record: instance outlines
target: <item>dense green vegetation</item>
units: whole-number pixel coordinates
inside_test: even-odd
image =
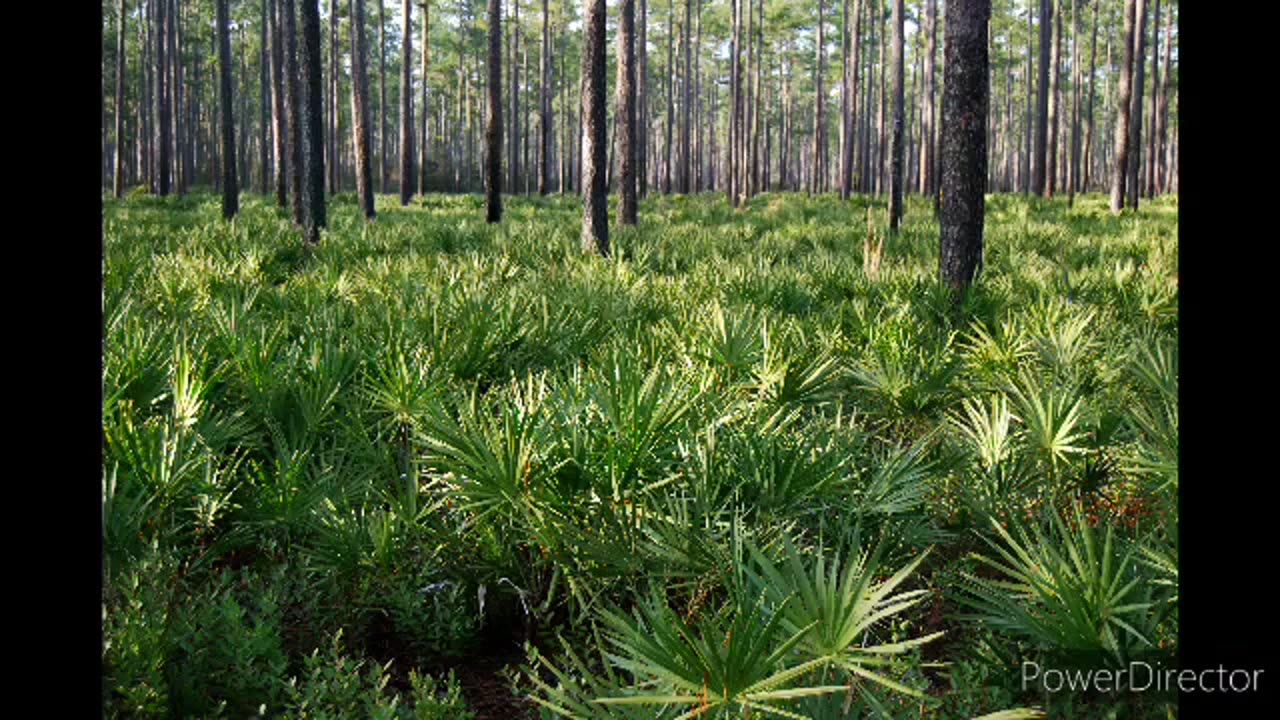
[[[379,195],[377,221],[365,225],[350,194],[333,199],[325,240],[306,252],[287,217],[260,196],[244,196],[240,216],[224,224],[216,195],[104,199],[103,314],[103,697],[108,716],[463,718],[470,695],[454,674],[479,657],[511,657],[506,677],[533,717],[846,717],[966,717],[1036,705],[1059,717],[1163,717],[1168,696],[1053,693],[1021,687],[1020,666],[1111,667],[1177,649],[1178,318],[1177,197],[1165,196],[1115,218],[1100,194],[1050,201],[1003,195],[987,198],[985,268],[969,296],[955,308],[937,280],[938,231],[928,201],[910,197],[901,233],[886,237],[883,201],[872,212],[885,248],[877,269],[864,255],[868,199],[762,194],[736,213],[718,195],[651,197],[642,202],[640,226],[615,228],[611,260],[580,253],[581,200],[508,198],[504,225],[485,225],[479,196],[424,196],[406,209]]]

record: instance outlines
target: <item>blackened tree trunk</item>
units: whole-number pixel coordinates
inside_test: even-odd
[[[117,46],[116,68],[114,133],[115,145],[113,181],[113,194],[115,198],[121,198],[123,193],[124,117],[124,78],[126,71],[126,46],[125,41],[127,20],[125,0],[119,0],[118,7]]]
[[[634,225],[637,221],[636,142],[636,108],[635,27],[635,0],[621,0],[617,55],[617,92],[620,180],[620,200],[618,214],[619,224]],[[687,167],[683,172],[682,181],[687,183]]]
[[[583,12],[584,26],[582,65],[581,186],[584,198],[584,215],[581,242],[584,251],[609,256],[608,228],[608,209],[605,180],[607,147],[605,133],[606,12],[604,0],[584,0]]]
[[[282,34],[278,8],[273,0],[266,0],[269,7],[271,46],[272,118],[272,136],[274,152],[274,183],[276,202],[279,207],[284,208],[287,203],[287,171],[286,146],[287,124],[285,109],[283,82],[283,64]]]
[[[1111,187],[1111,212],[1116,215],[1123,209],[1125,198],[1124,192],[1128,169],[1130,133],[1130,113],[1132,97],[1132,74],[1134,50],[1135,13],[1139,0],[1125,0],[1123,24],[1123,36],[1124,44],[1117,88],[1115,133],[1114,138],[1114,160]]]
[[[414,193],[414,169],[412,107],[412,45],[411,0],[402,0],[402,48],[400,94],[400,116],[399,120],[400,140],[400,201],[402,206],[408,205]]]
[[[548,0],[542,0],[542,29],[540,63],[540,72],[541,76],[540,87],[539,127],[541,154],[538,189],[540,195],[549,194],[551,183],[551,164],[553,129],[552,124],[552,61],[550,51],[550,28],[548,6]]]
[[[376,213],[374,204],[370,154],[370,131],[368,113],[367,62],[364,29],[364,0],[349,0],[351,20],[352,80],[351,94],[352,100],[353,138],[356,160],[356,182],[360,208],[366,218],[373,219]]]
[[[290,200],[293,221],[300,226],[304,223],[304,206],[303,197],[305,152],[303,138],[304,113],[299,59],[296,44],[296,17],[294,0],[280,0],[280,10],[283,16],[285,94],[288,125]]]
[[[304,120],[303,125],[304,167],[303,203],[304,207],[303,224],[306,242],[311,245],[319,244],[320,230],[326,226],[324,134],[323,61],[321,46],[318,0],[302,0],[301,8],[303,51],[302,55]]]
[[[486,222],[491,223],[500,222],[502,215],[502,194],[501,153],[503,138],[501,94],[502,88],[501,28],[502,24],[500,0],[488,0],[488,76],[487,99],[486,162],[485,188],[486,194]]]
[[[942,204],[940,216],[940,268],[942,279],[957,299],[975,279],[982,263],[983,248],[984,192],[986,177],[986,131],[989,96],[988,77],[987,30],[991,7],[991,0],[949,0],[945,22],[944,84],[941,159]]]
[[[216,0],[216,19],[218,36],[220,87],[222,153],[222,177],[223,193],[222,210],[224,219],[230,219],[238,214],[238,191],[235,156],[234,116],[232,109],[231,55],[228,25],[227,0]],[[164,189],[167,191],[167,180]]]
[[[1143,97],[1144,93],[1146,36],[1146,0],[1138,0],[1135,17],[1136,45],[1134,55],[1134,75],[1132,91],[1133,96],[1130,123],[1129,158],[1127,162],[1128,178],[1126,185],[1129,206],[1136,211],[1139,207],[1140,187],[1140,171],[1142,163],[1142,144],[1141,139],[1143,120]]]
[[[1052,42],[1052,0],[1040,0],[1039,11],[1039,71],[1034,154],[1032,160],[1032,193],[1041,194],[1045,191],[1047,174],[1049,117],[1048,112],[1049,96],[1050,54]]]
[[[891,150],[892,155],[891,186],[889,202],[889,230],[896,233],[903,213],[904,167],[904,33],[903,0],[893,0],[892,13],[893,34],[892,39],[892,96],[893,108]]]

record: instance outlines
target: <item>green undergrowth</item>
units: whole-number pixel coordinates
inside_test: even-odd
[[[763,194],[735,212],[720,195],[647,197],[636,228],[611,224],[611,258],[582,254],[578,197],[508,198],[502,224],[485,225],[479,196],[377,197],[378,220],[364,223],[350,194],[334,197],[322,243],[306,250],[286,214],[258,195],[243,195],[240,216],[223,223],[216,195],[103,200],[103,400],[104,702],[109,716],[463,717],[465,702],[450,668],[517,652],[505,675],[531,717],[853,716],[966,718],[1033,705],[1059,717],[1161,717],[1172,698],[1055,693],[1019,685],[1021,663],[1107,667],[1177,652],[1178,253],[1176,198],[1160,198],[1115,218],[1100,195],[1046,201],[1010,195],[987,198],[984,268],[958,306],[937,282],[938,231],[929,200],[911,197],[900,233],[889,235],[882,199]],[[885,242],[878,272],[868,272],[862,253],[869,231]]]

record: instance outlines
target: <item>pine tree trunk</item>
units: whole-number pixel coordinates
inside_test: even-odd
[[[374,202],[370,152],[370,131],[368,113],[368,96],[364,20],[364,0],[349,0],[351,20],[350,35],[352,54],[352,98],[353,138],[356,160],[356,184],[360,208],[366,218],[373,219],[376,214]]]
[[[1048,146],[1046,156],[1047,163],[1043,195],[1047,199],[1052,198],[1056,187],[1058,165],[1057,160],[1058,151],[1060,75],[1061,14],[1061,8],[1059,4],[1050,10],[1053,28],[1051,36],[1048,124]]]
[[[582,63],[582,117],[581,184],[584,200],[584,215],[581,242],[583,251],[609,256],[608,225],[608,207],[605,182],[607,148],[605,134],[606,13],[604,0],[584,0],[583,12],[584,24]]]
[[[425,0],[418,5],[422,8],[423,15],[421,76],[422,80],[421,97],[421,107],[418,138],[419,145],[418,166],[418,178],[417,185],[419,192],[426,192],[428,176],[429,147],[428,140],[428,121],[429,117],[428,98],[429,43],[430,17],[429,12],[430,4]]]
[[[301,10],[303,50],[302,56],[303,96],[303,143],[305,147],[303,199],[304,211],[303,224],[306,241],[310,246],[320,242],[320,230],[326,226],[325,183],[323,74],[318,0],[303,0]]]
[[[1072,107],[1070,137],[1070,149],[1071,153],[1067,185],[1068,199],[1068,208],[1073,206],[1076,187],[1079,183],[1080,171],[1080,94],[1081,76],[1079,62],[1079,30],[1078,2],[1072,0],[1071,38],[1072,96]]]
[[[1170,7],[1166,17],[1165,43],[1163,80],[1161,84],[1160,101],[1158,113],[1159,119],[1157,145],[1158,163],[1156,192],[1163,193],[1169,192],[1169,169],[1172,165],[1169,161],[1169,152],[1170,145],[1167,140],[1168,128],[1168,107],[1171,91],[1171,84],[1169,79],[1171,60],[1171,48],[1173,21],[1173,8]]]
[[[171,183],[172,132],[172,118],[170,114],[169,96],[172,91],[168,76],[169,70],[168,37],[172,31],[166,2],[162,1],[157,4],[156,69],[156,100],[159,136],[158,141],[158,177],[159,195],[165,196],[169,195]]]
[[[1082,192],[1088,192],[1091,185],[1091,172],[1093,152],[1094,126],[1094,108],[1098,22],[1098,14],[1099,2],[1093,2],[1093,25],[1090,56],[1089,77],[1086,106],[1085,132],[1082,168],[1083,176],[1081,186]]]
[[[1145,0],[1138,0],[1135,17],[1136,35],[1136,46],[1134,54],[1134,77],[1132,91],[1133,98],[1129,126],[1131,135],[1129,143],[1129,158],[1127,162],[1128,179],[1126,187],[1129,206],[1136,211],[1139,207],[1140,187],[1140,171],[1142,163],[1142,141],[1143,108],[1147,16]]]
[[[648,5],[647,0],[640,0],[639,6],[637,50],[637,147],[636,151],[638,192],[639,197],[645,197],[648,190],[649,154],[650,142],[649,106],[649,83],[647,45]]]
[[[1116,99],[1115,148],[1111,187],[1111,212],[1116,215],[1123,209],[1125,198],[1125,182],[1128,176],[1128,170],[1130,134],[1130,113],[1132,98],[1132,73],[1134,54],[1135,16],[1136,7],[1142,0],[1125,0],[1123,37],[1124,41]]]
[[[277,206],[284,209],[287,205],[287,176],[286,137],[287,133],[283,84],[283,56],[281,25],[279,19],[279,10],[274,0],[267,0],[270,19],[272,104],[272,138],[274,154],[274,187]]]
[[[293,221],[300,226],[304,224],[304,156],[305,152],[303,140],[304,111],[302,94],[301,69],[296,44],[296,16],[294,0],[280,0],[280,10],[283,15],[284,54],[285,100],[288,122],[289,170],[290,182],[289,193]]]
[[[674,0],[669,0],[667,63],[665,68],[667,101],[663,165],[662,170],[662,181],[661,185],[663,194],[672,194],[672,166],[674,127],[675,114],[674,109],[674,86],[676,75],[674,63],[673,43],[676,32],[674,6]]]
[[[817,194],[823,191],[821,183],[820,174],[822,146],[822,137],[825,126],[823,114],[824,91],[822,86],[824,58],[824,15],[825,9],[824,0],[818,0],[818,18],[816,30],[816,55],[814,77],[814,116],[811,161],[812,165],[809,188],[810,194]]]
[[[380,145],[379,156],[379,193],[386,193],[388,180],[387,106],[386,99],[386,40],[385,36],[386,24],[385,5],[384,0],[379,0],[379,27],[378,31],[379,43],[379,141]]]
[[[922,156],[920,179],[920,193],[928,195],[936,195],[937,181],[936,175],[937,161],[937,145],[936,76],[937,0],[927,0],[926,26],[927,50],[924,59],[924,81],[923,92],[924,112],[922,126]]]
[[[620,173],[620,200],[618,212],[618,223],[625,225],[637,224],[636,131],[635,0],[621,0],[618,30],[617,63],[617,93],[619,157]]]
[[[412,43],[411,4],[410,0],[402,0],[402,45],[400,91],[399,143],[400,171],[399,175],[400,187],[400,204],[407,207],[414,193],[414,167],[412,105],[413,94],[412,87]]]
[[[126,45],[127,19],[125,0],[119,0],[118,7],[117,48],[116,65],[114,135],[115,144],[113,178],[113,194],[116,199],[121,198],[123,193],[123,158],[125,146],[124,141],[124,102],[125,74],[127,70]]]
[[[896,233],[903,213],[904,169],[904,33],[903,0],[893,0],[892,11],[893,38],[892,43],[892,100],[893,106],[891,150],[891,188],[889,202],[889,226],[891,232]],[[985,133],[985,112],[983,116]]]
[[[975,279],[981,265],[983,252],[984,188],[986,176],[986,131],[989,97],[987,43],[987,29],[991,7],[991,0],[949,0],[946,12],[941,161],[942,205],[940,215],[940,268],[942,280],[958,299]]]
[[[1038,195],[1043,194],[1046,189],[1048,161],[1048,140],[1049,122],[1048,111],[1050,91],[1050,70],[1052,38],[1052,0],[1040,0],[1039,11],[1039,70],[1036,121],[1035,146],[1032,161],[1032,192]]]
[[[230,219],[238,214],[238,191],[235,156],[235,139],[232,106],[231,55],[228,25],[227,0],[216,0],[216,19],[218,36],[220,89],[222,153],[223,157],[222,180],[223,190],[222,211],[224,219]],[[167,191],[167,180],[164,189]]]
[[[539,194],[545,196],[550,192],[552,180],[551,172],[552,140],[554,133],[552,125],[552,62],[550,52],[550,32],[548,0],[542,0],[542,30],[540,60],[540,110],[539,129],[541,149],[538,190]]]
[[[486,223],[500,223],[502,216],[502,174],[501,153],[503,141],[502,112],[502,20],[500,0],[488,0],[488,62],[485,194],[486,192]]]

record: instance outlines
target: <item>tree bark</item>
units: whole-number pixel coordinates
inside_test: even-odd
[[[216,0],[216,19],[218,36],[220,87],[222,153],[224,160],[222,178],[223,191],[222,210],[224,219],[230,219],[238,214],[238,191],[235,156],[235,139],[232,107],[231,55],[228,25],[227,0]],[[167,193],[167,180],[163,188]]]
[[[323,68],[318,0],[303,0],[301,9],[303,50],[302,60],[304,89],[303,96],[304,117],[303,134],[305,149],[305,174],[303,191],[304,209],[303,223],[306,242],[310,245],[319,244],[320,230],[326,226],[324,132]]]
[[[892,44],[892,96],[893,107],[891,160],[892,164],[890,197],[889,201],[890,231],[896,233],[903,213],[904,167],[904,35],[903,0],[893,0],[892,13],[893,37]]]
[[[554,133],[552,125],[552,61],[550,53],[550,30],[548,0],[542,0],[542,29],[540,63],[540,112],[539,127],[541,154],[538,189],[539,194],[544,196],[549,193],[552,181],[551,172],[552,140]]]
[[[818,0],[818,18],[816,30],[816,55],[814,75],[814,84],[815,90],[811,169],[809,192],[815,194],[822,192],[821,177],[821,156],[823,149],[823,132],[825,128],[823,113],[824,92],[822,85],[824,58],[824,0]]]
[[[959,298],[975,279],[983,261],[984,188],[986,175],[986,130],[989,96],[988,77],[987,30],[991,7],[991,0],[950,0],[947,5],[945,24],[944,90],[942,114],[942,205],[940,215],[940,269],[943,282]]]
[[[1134,77],[1132,91],[1133,99],[1129,127],[1131,135],[1129,146],[1130,157],[1127,162],[1128,178],[1126,190],[1130,207],[1135,210],[1139,208],[1140,188],[1140,172],[1142,161],[1142,144],[1141,139],[1143,120],[1143,106],[1147,17],[1145,0],[1138,0],[1135,14],[1136,46],[1134,54]]]
[[[1060,112],[1060,58],[1061,36],[1061,7],[1059,2],[1050,10],[1053,27],[1050,54],[1050,75],[1049,96],[1047,165],[1043,195],[1047,200],[1052,197],[1057,186],[1059,118]]]
[[[1115,136],[1115,153],[1111,186],[1111,212],[1116,215],[1123,209],[1125,198],[1125,182],[1128,176],[1128,170],[1130,134],[1130,113],[1132,98],[1132,72],[1134,53],[1135,15],[1136,7],[1142,0],[1125,0],[1123,37],[1124,45],[1117,89]]]
[[[1048,159],[1048,142],[1049,120],[1048,111],[1050,91],[1050,69],[1052,38],[1052,25],[1053,15],[1052,0],[1040,0],[1039,11],[1039,67],[1035,143],[1032,173],[1032,193],[1041,194],[1046,190]]]
[[[285,208],[287,204],[287,168],[286,147],[287,123],[283,85],[283,61],[282,34],[278,8],[274,0],[267,0],[270,14],[272,106],[272,136],[274,155],[274,188],[277,207]]]
[[[1172,30],[1173,26],[1173,9],[1171,6],[1166,16],[1164,67],[1163,80],[1161,84],[1160,101],[1158,113],[1159,121],[1157,132],[1157,153],[1159,157],[1157,168],[1157,182],[1156,193],[1169,193],[1169,170],[1172,164],[1169,160],[1169,150],[1171,146],[1167,141],[1168,125],[1168,107],[1171,91],[1170,75]]]
[[[496,223],[502,220],[502,198],[501,152],[503,137],[501,92],[502,88],[502,21],[500,0],[488,0],[488,68],[486,154],[486,223]]]
[[[387,108],[386,99],[386,40],[385,36],[386,24],[385,5],[384,0],[379,0],[379,27],[378,31],[379,43],[379,141],[380,145],[379,158],[379,165],[380,169],[379,192],[385,193],[388,180]]]
[[[584,26],[582,64],[582,117],[581,184],[584,200],[584,214],[581,244],[584,252],[594,252],[604,256],[609,255],[608,224],[608,208],[605,181],[607,148],[605,134],[606,13],[604,0],[584,0],[583,12]]]
[[[113,194],[116,199],[121,198],[123,193],[124,117],[124,102],[125,74],[127,69],[126,48],[127,17],[125,0],[119,0],[118,7],[117,47],[116,67],[114,134],[115,144],[113,181]]]
[[[374,202],[370,150],[370,131],[368,113],[368,98],[364,20],[364,0],[349,0],[351,17],[352,77],[352,93],[353,140],[356,160],[356,182],[360,208],[366,218],[373,219],[376,215]]]
[[[294,0],[280,0],[279,8],[283,16],[284,54],[285,100],[288,122],[290,201],[293,221],[300,226],[304,223],[303,181],[304,175],[304,153],[303,134],[304,116],[300,66],[296,44],[296,16]]]
[[[1093,25],[1090,56],[1089,77],[1086,106],[1085,133],[1082,169],[1083,176],[1081,186],[1082,192],[1088,192],[1091,185],[1091,171],[1093,152],[1094,124],[1094,101],[1095,91],[1098,20],[1099,2],[1093,2]]]
[[[400,201],[402,206],[407,206],[414,194],[415,188],[412,106],[412,47],[411,0],[402,0],[402,44],[399,129],[400,133]]]
[[[649,83],[647,46],[648,4],[647,0],[640,0],[639,7],[637,49],[637,104],[638,108],[637,123],[637,148],[636,152],[638,192],[639,197],[647,196],[649,164],[648,155],[650,146],[649,101]]]
[[[421,107],[419,125],[419,134],[418,176],[417,187],[420,192],[426,192],[428,175],[429,148],[428,137],[428,121],[429,117],[428,98],[429,40],[430,18],[429,12],[430,6],[429,1],[425,0],[418,5],[422,8],[423,15],[421,80],[422,84],[421,93]]]
[[[620,180],[620,200],[618,214],[619,224],[632,225],[637,224],[637,185],[635,173],[636,159],[636,110],[635,23],[635,0],[621,0],[617,52],[617,92]],[[687,174],[684,179],[687,183]]]

